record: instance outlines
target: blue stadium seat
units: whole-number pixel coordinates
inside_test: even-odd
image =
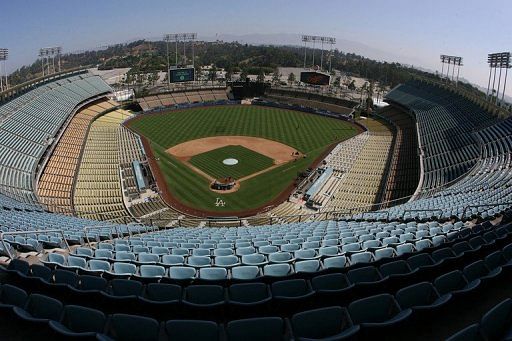
[[[277,252],[268,254],[268,257],[269,263],[291,263],[295,261],[295,259],[293,255],[289,252],[284,252],[281,251]]]
[[[189,256],[187,259],[186,265],[191,266],[195,268],[208,267],[211,265],[211,260],[209,257],[201,256]]]
[[[388,287],[394,291],[399,288],[406,286],[412,283],[417,280],[416,274],[417,276],[418,269],[412,270],[409,266],[407,262],[403,260],[399,260],[390,262],[384,264],[379,267],[379,271],[383,277],[388,277]]]
[[[225,295],[223,286],[213,285],[191,285],[185,288],[183,302],[186,315],[194,319],[198,317],[201,319],[210,320],[217,320],[222,318],[225,302]]]
[[[102,291],[106,290],[108,284],[107,280],[101,277],[85,275],[81,275],[79,281],[79,289],[83,290],[84,291]]]
[[[183,341],[187,341],[192,339],[203,340],[210,340],[215,341],[220,340],[220,330],[217,323],[210,321],[188,320],[170,320],[165,323],[165,330],[170,340]]]
[[[347,339],[355,337],[360,330],[360,326],[354,326],[350,317],[346,309],[341,307],[328,307],[301,312],[294,315],[291,319],[291,325],[294,337],[298,340],[312,340],[316,339],[335,340]]]
[[[464,275],[469,283],[476,280],[480,280],[482,283],[482,285],[486,285],[490,284],[495,281],[500,276],[502,271],[501,267],[495,269],[491,271],[487,266],[484,260],[479,260],[464,267],[463,271]]]
[[[144,315],[159,319],[171,319],[179,317],[180,311],[181,311],[180,306],[182,295],[182,287],[179,285],[160,283],[150,283],[146,285],[145,296],[138,297],[138,304],[139,310],[144,312]]]
[[[199,279],[203,281],[209,281],[207,282],[218,281],[223,281],[227,280],[228,274],[228,272],[226,268],[217,267],[217,268],[208,267],[206,268],[200,268],[199,271]]]
[[[499,340],[510,339],[512,336],[512,299],[508,298],[492,308],[483,316],[479,324],[479,330],[484,340]]]
[[[294,265],[295,271],[298,275],[303,274],[311,274],[319,272],[321,269],[321,264],[319,260],[314,259],[310,259],[310,260],[297,261]]]
[[[231,269],[231,277],[233,281],[241,281],[254,280],[260,277],[260,268],[256,266],[237,266],[232,268]]]
[[[87,269],[87,262],[85,258],[77,257],[69,255],[67,258],[67,266],[63,266],[63,268],[65,268],[71,271],[82,271]]]
[[[99,275],[105,272],[109,272],[111,270],[111,266],[109,262],[102,260],[98,260],[92,259],[88,261],[88,266],[87,271],[91,274],[95,274]]]
[[[241,258],[242,264],[245,265],[262,266],[267,264],[268,262],[266,256],[265,256],[261,254],[249,254],[247,255],[243,255]]]
[[[76,273],[69,271],[60,269],[56,269],[53,273],[54,276],[54,280],[55,284],[63,284],[72,287],[77,287],[79,282],[79,277]]]
[[[109,331],[107,331],[107,335],[101,334],[97,335],[99,340],[107,340],[114,339],[131,341],[144,340],[156,340],[159,338],[160,328],[158,321],[151,318],[140,316],[124,314],[114,314],[111,318]]]
[[[470,284],[464,276],[462,272],[458,270],[453,271],[438,277],[434,280],[434,285],[438,291],[440,295],[451,294],[456,298],[463,298],[467,299],[469,295],[475,292],[475,290],[479,287],[480,283],[480,279],[473,280]]]
[[[285,315],[292,314],[299,311],[301,307],[309,303],[314,295],[314,293],[309,283],[303,279],[291,279],[287,280],[279,281],[272,283],[271,288],[273,303],[278,312]]]
[[[95,309],[73,305],[68,305],[64,307],[62,318],[57,321],[49,320],[49,326],[58,334],[63,338],[84,339],[89,339],[96,338],[97,333],[103,333],[104,331],[107,319],[104,313]]]
[[[230,248],[216,248],[213,250],[213,254],[215,257],[220,256],[227,256],[234,255],[234,253],[232,249]]]
[[[154,265],[144,264],[139,267],[139,275],[134,275],[133,278],[142,282],[145,283],[157,282],[166,275],[166,269],[162,266],[158,265]]]
[[[101,249],[97,249],[94,253],[94,259],[113,260],[114,258],[112,251],[108,250]]]
[[[23,308],[16,306],[13,307],[13,311],[19,318],[32,324],[46,325],[51,320],[59,321],[60,319],[63,307],[61,302],[53,298],[38,294],[31,294],[28,298],[24,307]]]
[[[261,318],[256,318],[237,320],[228,322],[226,328],[227,341],[241,340],[250,341],[264,340],[269,341],[279,341],[284,338],[285,330],[285,323],[280,317],[263,317]]]
[[[118,262],[114,262],[112,266],[112,271],[104,272],[104,275],[106,275],[110,278],[129,278],[137,273],[137,269],[136,265],[130,263]]]
[[[350,257],[350,261],[351,265],[356,264],[361,264],[369,263],[373,261],[373,255],[371,252],[365,251],[366,252],[361,252],[352,254]]]
[[[82,257],[90,258],[94,257],[94,252],[92,249],[83,247],[79,247],[75,249],[74,255]]]
[[[383,278],[378,269],[373,266],[367,266],[359,268],[355,269],[352,269],[347,272],[347,277],[349,281],[355,285],[355,289],[360,297],[369,296],[378,293],[386,291],[387,278]]]
[[[333,274],[318,275],[312,278],[311,283],[317,297],[316,299],[324,304],[330,304],[333,302],[338,302],[341,304],[347,304],[352,297],[354,285],[349,282],[345,274],[339,273],[331,273]]]
[[[461,330],[453,335],[446,339],[446,341],[483,341],[484,339],[480,336],[478,323],[477,325],[476,323],[470,325],[462,330]]]
[[[229,255],[225,256],[218,256],[214,258],[214,265],[220,267],[229,268],[240,265],[240,261],[239,261],[238,257],[237,257],[233,255]]]
[[[362,327],[363,339],[368,339],[377,337],[383,333],[391,333],[406,322],[412,313],[411,309],[402,310],[391,294],[381,294],[354,301],[348,306],[348,310],[354,324]]]
[[[138,258],[136,264],[140,265],[155,264],[160,262],[160,258],[159,255],[150,253],[144,253],[139,253],[137,257]]]
[[[333,257],[326,257],[323,261],[323,266],[327,269],[328,269],[339,268],[337,269],[345,268],[347,264],[347,258],[344,256],[337,256]]]
[[[23,309],[25,306],[28,297],[27,293],[23,290],[15,286],[7,284],[3,284],[0,288],[0,309],[3,313],[7,313],[11,311],[15,307]]]
[[[64,255],[57,253],[53,252],[48,254],[48,257],[46,261],[42,261],[42,263],[52,268],[61,267],[59,266],[64,266],[66,262],[66,259]]]
[[[196,271],[195,269],[191,267],[174,266],[169,268],[168,273],[170,279],[174,281],[182,282],[183,281],[188,282],[196,278]]]
[[[434,314],[448,303],[452,296],[450,293],[440,296],[434,286],[428,282],[421,282],[401,289],[396,292],[395,297],[398,303],[402,309],[406,309],[411,308],[415,313],[422,312]]]
[[[167,267],[172,266],[179,266],[184,265],[185,261],[185,259],[183,256],[179,255],[164,255],[160,258],[162,259],[161,264],[162,265]]]
[[[382,247],[384,248],[376,249],[374,252],[374,258],[377,262],[378,261],[382,259],[391,258],[396,256],[396,252],[394,248],[390,247]]]
[[[269,303],[272,301],[271,293],[267,285],[263,283],[241,283],[239,284],[233,284],[228,287],[227,291],[229,315],[235,318],[244,318],[260,316],[266,313],[270,307]]]
[[[292,274],[292,267],[288,264],[268,264],[263,267],[263,275],[267,277],[286,277]]]

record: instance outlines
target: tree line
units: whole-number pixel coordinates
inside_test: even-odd
[[[248,75],[258,75],[258,79],[262,80],[265,75],[272,75],[276,78],[277,67],[302,67],[304,62],[304,48],[297,46],[283,46],[251,45],[234,42],[196,42],[194,64],[199,69],[204,66],[214,65],[215,69],[220,68],[226,70],[226,79],[230,79],[234,73],[241,73],[242,78]],[[131,68],[127,76],[132,80],[136,80],[139,74],[154,74],[167,69],[167,44],[163,41],[150,41],[140,40],[125,44],[117,44],[99,50],[68,54],[64,54],[61,58],[63,70],[83,66],[92,66],[104,70],[116,68]],[[334,50],[331,56],[331,64],[333,68],[353,77],[362,77],[386,86],[391,87],[404,82],[411,78],[413,74],[420,74],[427,77],[436,77],[435,75],[420,71],[398,63],[381,62],[351,53]],[[15,85],[32,79],[41,76],[41,67],[40,60],[36,60],[32,65],[21,67],[10,75],[10,84]],[[171,65],[175,64],[175,58],[174,44],[170,43],[170,59]],[[178,61],[184,61],[183,51],[181,46],[178,50]],[[192,64],[190,46],[186,54],[188,64]],[[315,50],[315,60],[320,60],[320,50]],[[310,50],[307,55],[312,56],[314,51]],[[207,77],[215,77],[211,71]],[[324,52],[324,61],[328,54]]]

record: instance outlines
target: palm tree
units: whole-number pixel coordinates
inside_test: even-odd
[[[265,75],[263,71],[261,70],[258,75],[257,78],[257,82],[263,83],[265,80]]]
[[[245,82],[248,76],[247,72],[246,70],[242,70],[240,74],[239,79],[241,82]]]
[[[348,87],[349,90],[356,90],[355,81],[350,79],[350,82],[347,87]]]
[[[226,68],[225,77],[226,81],[231,81],[232,79],[232,72],[230,68],[228,68],[227,70]]]
[[[212,84],[213,84],[217,77],[217,68],[214,66],[210,69],[209,74],[209,79],[211,80]]]
[[[291,85],[292,84],[294,83],[296,78],[295,77],[294,73],[290,73],[288,77],[288,81]]]
[[[366,82],[361,86],[360,91],[360,102],[361,106],[363,102],[363,96],[366,91],[367,93],[368,82]]]
[[[279,83],[281,75],[279,74],[279,70],[276,68],[273,73],[272,78],[272,82],[275,84]]]

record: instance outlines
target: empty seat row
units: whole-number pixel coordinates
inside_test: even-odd
[[[448,338],[449,341],[472,341],[495,340],[510,340],[512,333],[512,298],[508,298],[495,306],[486,313],[482,317],[478,322],[470,325]]]

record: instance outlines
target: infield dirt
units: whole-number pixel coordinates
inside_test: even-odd
[[[246,136],[215,136],[192,140],[177,145],[167,149],[167,152],[182,161],[189,161],[193,156],[231,145],[238,145],[273,159],[275,165],[286,163],[303,155],[295,149],[282,143],[262,138]]]

